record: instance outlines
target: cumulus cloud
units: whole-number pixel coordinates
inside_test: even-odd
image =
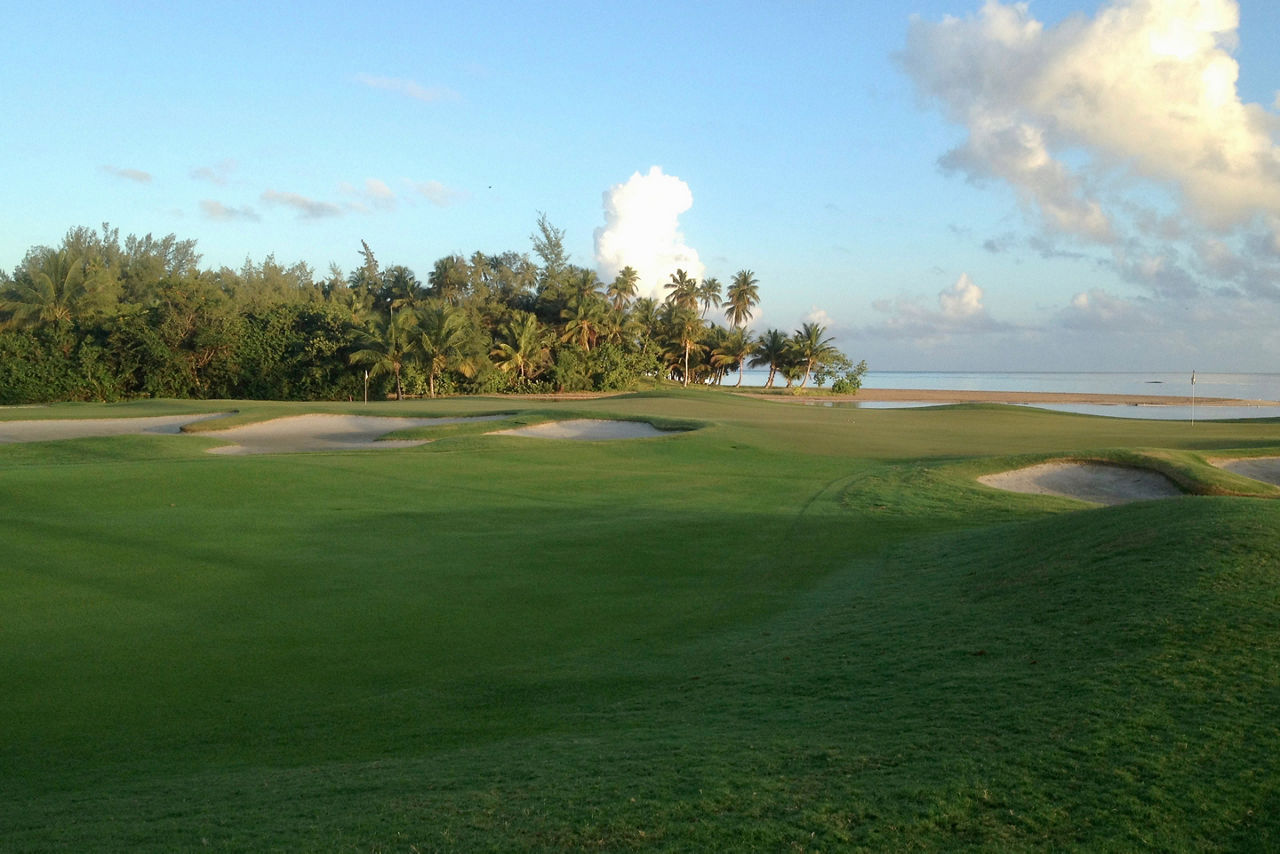
[[[341,207],[331,203],[311,199],[296,193],[271,190],[266,190],[261,197],[263,201],[275,205],[281,205],[292,208],[298,212],[299,218],[306,219],[316,219],[340,216],[343,212]]]
[[[1010,184],[1048,230],[1103,243],[1117,240],[1117,194],[1143,180],[1174,191],[1185,216],[1210,229],[1229,229],[1263,218],[1280,218],[1280,117],[1261,105],[1243,102],[1236,88],[1239,66],[1233,57],[1240,14],[1235,0],[1113,0],[1091,18],[1077,14],[1049,28],[1032,17],[1028,4],[988,0],[975,15],[931,21],[913,18],[901,60],[922,94],[968,130],[964,142],[942,158],[942,165],[975,181],[996,180]]]
[[[656,296],[662,294],[662,287],[677,269],[682,269],[693,278],[702,279],[705,269],[696,250],[688,246],[679,228],[679,216],[692,208],[693,197],[688,185],[678,177],[664,174],[660,166],[653,166],[644,176],[637,171],[624,183],[614,185],[603,194],[605,225],[595,230],[595,256],[599,275],[606,281],[612,280],[623,267],[630,266],[640,274],[639,287],[641,295]]]
[[[384,210],[394,210],[397,200],[396,195],[386,183],[378,179],[368,178],[360,188],[344,181],[339,188],[342,193],[352,199],[350,206],[361,211],[367,211],[371,209]]]
[[[983,302],[984,295],[982,290],[967,273],[962,273],[952,285],[938,293],[936,309],[929,307],[916,298],[904,297],[876,300],[872,305],[874,309],[887,316],[882,322],[869,328],[866,332],[880,337],[914,339],[923,344],[931,344],[956,336],[1013,330],[1011,325],[993,319]]]
[[[809,323],[814,323],[827,328],[833,327],[834,323],[833,319],[827,311],[812,305],[810,311],[804,316],[804,322]]]
[[[261,218],[253,209],[247,206],[237,208],[227,206],[217,201],[205,199],[199,202],[199,206],[204,216],[210,219],[220,221],[257,221]]]
[[[1070,329],[1090,331],[1110,331],[1127,327],[1140,318],[1140,313],[1133,301],[1122,299],[1099,288],[1075,294],[1067,308],[1060,313],[1061,324]]]
[[[387,90],[421,101],[429,103],[457,99],[459,94],[446,87],[427,87],[409,79],[378,76],[360,72],[355,78],[356,82],[371,88]]]
[[[150,173],[140,170],[128,168],[124,168],[108,165],[103,165],[102,170],[114,176],[131,181],[139,183],[150,183],[152,179],[152,175]]]
[[[441,207],[448,207],[466,200],[469,196],[465,191],[454,189],[436,180],[421,182],[411,182],[414,191],[435,205]]]

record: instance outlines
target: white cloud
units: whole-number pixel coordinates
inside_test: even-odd
[[[150,183],[153,176],[149,173],[141,170],[104,165],[102,167],[103,171],[120,178],[139,183]]]
[[[938,297],[943,316],[960,321],[983,314],[984,310],[982,303],[983,292],[972,280],[967,273],[962,273],[950,289],[942,291]]]
[[[830,329],[834,324],[834,320],[826,310],[813,306],[804,318],[804,322],[809,323],[815,323],[821,326]]]
[[[937,298],[937,308],[929,308],[918,299],[910,297],[876,300],[871,307],[887,316],[882,322],[867,328],[865,333],[881,337],[915,339],[922,343],[933,344],[952,337],[1013,330],[1011,325],[993,319],[983,303],[983,292],[967,273],[962,273],[951,286],[940,291]]]
[[[914,18],[901,60],[922,93],[940,104],[951,119],[966,126],[969,138],[943,158],[943,164],[976,180],[995,179],[1007,182],[1040,217],[1045,228],[1100,242],[1114,241],[1118,207],[1111,196],[1132,187],[1135,178],[1173,189],[1185,213],[1206,228],[1229,229],[1265,216],[1280,217],[1280,117],[1259,104],[1243,103],[1236,88],[1239,66],[1233,57],[1240,14],[1235,0],[1114,0],[1091,18],[1077,14],[1050,28],[1033,19],[1026,3],[1009,4],[988,0],[976,15],[933,22]]]
[[[456,92],[446,87],[427,87],[409,79],[378,76],[365,73],[360,73],[355,76],[355,81],[371,88],[387,90],[421,101],[430,103],[448,100],[456,100],[459,96]]]
[[[395,208],[397,200],[396,195],[386,183],[378,179],[368,177],[361,188],[346,182],[340,184],[339,189],[345,195],[355,200],[349,204],[354,208],[361,211],[367,211],[371,208],[387,211]]]
[[[1069,306],[1060,313],[1060,318],[1063,325],[1071,329],[1107,331],[1123,328],[1140,319],[1140,313],[1133,302],[1119,298],[1100,289],[1095,289],[1077,294],[1072,298]]]
[[[234,207],[229,207],[217,201],[208,199],[199,201],[200,210],[207,218],[220,221],[257,221],[261,218],[253,209],[247,206],[238,208]]]
[[[411,185],[417,194],[421,195],[433,204],[440,207],[448,207],[466,200],[470,196],[467,192],[451,188],[436,180],[422,182],[411,182]]]
[[[191,170],[190,177],[197,180],[201,180],[220,185],[225,185],[229,183],[230,179],[236,168],[236,162],[231,159],[224,159],[211,166],[198,167]]]
[[[298,212],[300,219],[316,219],[334,217],[342,215],[342,208],[332,203],[315,200],[296,193],[271,190],[266,190],[261,197],[263,201],[275,205],[282,205],[292,208]]]
[[[595,255],[599,275],[606,281],[611,281],[624,266],[632,266],[640,275],[639,291],[642,296],[657,296],[663,294],[662,287],[677,269],[682,269],[693,278],[701,279],[706,270],[696,250],[687,245],[679,227],[679,216],[692,208],[693,197],[688,185],[677,177],[664,174],[660,166],[654,166],[643,176],[637,171],[624,183],[616,184],[603,194],[605,225],[595,230]]]

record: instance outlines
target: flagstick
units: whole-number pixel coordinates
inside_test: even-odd
[[[1196,426],[1196,371],[1192,370],[1192,426]]]

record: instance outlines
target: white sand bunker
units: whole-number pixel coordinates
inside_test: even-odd
[[[1214,461],[1214,465],[1230,472],[1256,480],[1280,486],[1280,457],[1260,457],[1229,460]]]
[[[422,418],[310,414],[283,418],[200,434],[207,437],[230,441],[236,444],[209,449],[210,453],[228,455],[269,454],[324,451],[377,450],[411,447],[428,443],[427,439],[378,441],[379,437],[400,430],[418,427],[472,421],[494,420],[505,416],[500,415],[450,418]]]
[[[179,434],[185,425],[214,418],[223,417],[229,413],[213,413],[200,415],[184,415],[126,418],[8,421],[0,421],[0,443],[33,442],[95,437],[141,434]]]
[[[979,482],[995,488],[1021,493],[1056,495],[1104,505],[1114,505],[1137,501],[1175,497],[1184,493],[1165,476],[1157,472],[1136,468],[1098,463],[1060,462],[1046,463],[1006,472],[979,477]]]
[[[495,431],[490,435],[512,435],[551,439],[586,440],[608,440],[649,438],[671,434],[670,431],[659,430],[647,422],[585,419],[575,419],[552,422],[505,430]]]

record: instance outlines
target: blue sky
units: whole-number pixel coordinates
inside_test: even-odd
[[[809,318],[826,323],[847,353],[879,370],[1278,370],[1280,339],[1271,331],[1280,301],[1280,61],[1274,51],[1280,11],[1259,0],[990,3],[931,0],[915,3],[641,3],[299,4],[285,10],[247,4],[31,4],[7,16],[1,149],[0,266],[12,271],[30,246],[57,243],[69,227],[109,222],[126,233],[196,238],[205,266],[240,266],[246,257],[351,270],[366,239],[383,262],[406,264],[424,277],[435,259],[447,253],[526,251],[539,211],[562,229],[574,263],[597,267],[595,232],[606,227],[605,194],[656,166],[685,185],[693,204],[678,213],[679,237],[722,282],[742,267],[755,270],[764,295],[758,325],[792,329]]]

